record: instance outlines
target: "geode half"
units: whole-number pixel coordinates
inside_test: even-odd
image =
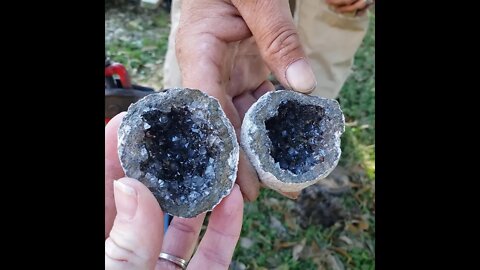
[[[239,148],[234,129],[232,125],[221,108],[218,100],[198,90],[183,88],[177,88],[158,93],[148,95],[130,106],[119,128],[118,135],[118,151],[121,164],[125,172],[126,176],[137,179],[147,186],[157,199],[163,211],[175,216],[189,218],[211,210],[232,190],[236,176],[239,156]]]
[[[255,103],[250,108],[245,115],[241,130],[241,145],[255,168],[261,181],[268,187],[280,192],[297,192],[313,184],[326,177],[337,165],[341,154],[340,143],[340,137],[344,131],[344,116],[337,101],[332,99],[327,99],[315,96],[311,96],[288,90],[278,90],[264,95]]]

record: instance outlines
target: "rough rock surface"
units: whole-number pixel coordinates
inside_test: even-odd
[[[149,188],[157,199],[163,211],[175,216],[189,218],[213,209],[222,199],[230,193],[235,180],[239,155],[239,148],[236,138],[234,129],[221,108],[219,102],[198,90],[177,88],[149,95],[130,106],[120,126],[118,134],[118,149],[120,161],[126,175],[139,180]]]
[[[281,192],[292,192],[299,191],[313,184],[326,177],[337,165],[341,154],[340,143],[340,137],[344,131],[344,116],[337,101],[314,96],[310,96],[287,90],[280,90],[265,94],[248,110],[243,121],[241,133],[241,142],[242,146],[253,165],[256,169],[260,179],[266,186]]]

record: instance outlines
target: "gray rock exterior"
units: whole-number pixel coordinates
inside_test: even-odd
[[[217,100],[198,90],[176,88],[149,95],[130,106],[119,128],[118,135],[118,152],[120,161],[126,176],[137,179],[147,186],[157,199],[163,211],[174,216],[190,218],[211,210],[226,196],[230,193],[233,187],[238,167],[239,148],[234,129]]]
[[[280,192],[297,192],[315,183],[329,175],[337,165],[341,155],[340,138],[345,128],[345,121],[344,116],[337,101],[314,96],[310,96],[289,90],[280,90],[265,94],[248,110],[243,121],[241,131],[241,145],[258,173],[260,179],[267,187]],[[272,142],[272,138],[275,142],[275,147]]]

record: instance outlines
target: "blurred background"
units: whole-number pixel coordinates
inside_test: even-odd
[[[342,89],[338,99],[346,117],[346,130],[342,138],[342,157],[339,165],[329,177],[325,185],[315,185],[305,189],[297,200],[290,200],[270,190],[263,189],[257,201],[245,205],[245,214],[240,241],[237,246],[230,269],[276,269],[280,270],[301,269],[332,269],[336,270],[349,269],[375,269],[375,14],[370,12],[370,28],[356,56],[352,74]],[[170,23],[170,1],[163,1],[160,6],[154,9],[141,7],[139,0],[105,0],[105,46],[107,54],[112,60],[125,65],[134,83],[154,88],[158,90],[162,89],[162,79],[163,63],[167,47]]]

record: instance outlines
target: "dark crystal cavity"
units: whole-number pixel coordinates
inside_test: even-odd
[[[180,107],[172,106],[171,112],[163,112],[159,110],[153,110],[143,113],[142,118],[146,124],[144,129],[145,135],[145,147],[149,156],[140,166],[141,170],[156,177],[159,181],[159,185],[160,189],[166,189],[170,194],[171,198],[181,204],[190,203],[197,199],[209,189],[213,185],[211,180],[215,178],[214,169],[214,158],[218,152],[218,147],[208,141],[209,136],[216,132],[208,126],[208,122],[204,119],[194,116],[190,110],[186,107]],[[186,194],[190,194],[193,196],[181,196]]]
[[[265,121],[265,125],[268,136],[272,144],[270,151],[270,155],[274,158],[275,163],[278,162],[281,169],[288,170],[297,175],[304,173],[314,166],[324,161],[325,154],[322,149],[323,133],[321,130],[321,122],[324,118],[325,112],[323,108],[319,106],[301,104],[296,101],[284,101],[279,105],[278,114]]]

